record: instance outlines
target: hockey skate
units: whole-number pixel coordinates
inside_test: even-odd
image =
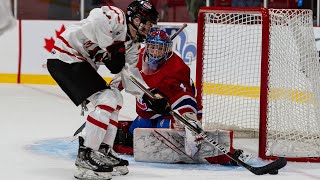
[[[110,174],[114,175],[112,176],[125,175],[129,173],[129,171],[127,167],[129,165],[128,161],[120,158],[118,156],[116,153],[109,145],[102,143],[100,146],[99,151],[105,155],[105,158],[101,160],[105,163],[110,165],[113,166],[113,172]]]
[[[110,180],[112,177],[113,166],[109,164],[103,162],[102,159],[106,157],[100,152],[99,151],[95,151],[83,145],[84,141],[83,137],[79,137],[79,148],[78,153],[75,164],[77,168],[74,177],[78,179],[85,180]]]

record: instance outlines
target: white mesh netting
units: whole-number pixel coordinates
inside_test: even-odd
[[[204,129],[231,129],[255,136],[259,133],[260,113],[261,54],[262,36],[269,36],[269,48],[268,95],[261,95],[268,97],[267,116],[267,141],[266,154],[271,156],[304,157],[320,157],[320,69],[320,65],[315,46],[312,22],[312,12],[308,10],[283,10],[269,9],[270,33],[262,35],[262,15],[261,11],[214,10],[205,12],[204,18],[203,37],[203,68],[203,72],[196,74],[202,76],[202,83],[203,125]],[[243,134],[238,133],[241,137]]]

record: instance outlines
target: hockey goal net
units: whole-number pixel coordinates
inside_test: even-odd
[[[259,156],[264,159],[274,159],[279,156],[286,157],[290,160],[320,162],[320,65],[316,50],[313,29],[312,10],[282,9],[269,9],[260,8],[254,9],[222,8],[206,7],[199,10],[198,25],[198,42],[196,86],[199,94],[198,99],[203,107],[203,126],[205,130],[218,129],[233,129],[236,136],[249,137],[259,137]]]

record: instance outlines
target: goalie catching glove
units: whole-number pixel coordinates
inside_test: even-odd
[[[171,110],[170,106],[167,99],[162,95],[161,94],[156,88],[152,88],[148,90],[157,97],[154,99],[150,97],[146,94],[144,94],[142,98],[145,103],[146,103],[147,107],[151,109],[157,113],[160,114],[168,114]]]
[[[115,42],[111,45],[107,47],[107,49],[109,53],[109,58],[106,58],[102,61],[111,72],[112,74],[116,74],[120,72],[125,65],[125,46],[124,42],[120,41],[122,42]]]

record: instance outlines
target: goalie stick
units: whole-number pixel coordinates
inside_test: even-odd
[[[194,127],[193,125],[188,122],[185,118],[178,113],[171,109],[169,113],[185,125],[187,126],[187,128],[196,134],[200,136],[210,144],[215,147],[220,151],[225,154],[239,165],[245,168],[251,172],[256,175],[273,174],[277,174],[279,169],[283,168],[287,164],[287,160],[283,157],[281,157],[270,163],[266,165],[259,167],[254,167],[242,161],[237,157],[233,154],[229,152],[221,145],[217,142],[211,138],[207,136],[203,129]],[[125,76],[148,96],[152,99],[156,99],[155,95],[152,93],[147,89],[134,77],[127,72],[124,68],[122,71]]]

